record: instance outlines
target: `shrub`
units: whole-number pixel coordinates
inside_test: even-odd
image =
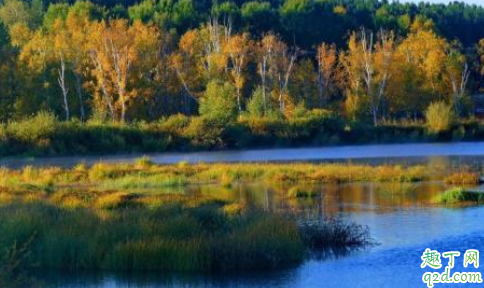
[[[57,124],[57,120],[53,114],[46,112],[39,112],[36,116],[28,117],[19,121],[10,122],[7,127],[7,130],[10,135],[17,140],[25,142],[30,142],[38,144],[41,140],[50,139],[56,130]]]
[[[263,89],[260,85],[254,91],[252,96],[247,105],[247,110],[250,116],[253,117],[263,117],[265,113],[265,107],[263,95]]]
[[[207,86],[204,97],[201,99],[199,109],[200,115],[206,118],[219,123],[225,124],[234,122],[237,118],[238,110],[235,100],[235,94],[236,96],[235,88],[227,82],[223,83],[215,80],[210,82]]]
[[[369,228],[352,222],[348,222],[338,219],[331,219],[323,221],[304,221],[299,224],[299,227],[303,241],[307,247],[317,251],[331,249],[336,252],[343,252],[350,251],[347,249],[362,247],[375,244],[373,239],[370,237]]]
[[[431,103],[425,112],[425,116],[428,130],[432,133],[439,133],[444,132],[450,130],[454,119],[454,115],[453,110],[451,106],[442,101]]]
[[[190,143],[193,148],[201,148],[205,149],[216,148],[220,148],[225,146],[222,136],[223,128],[219,121],[208,118],[202,117],[193,117],[191,121],[189,126],[184,130],[184,135],[190,139]]]
[[[181,114],[177,114],[169,117],[165,119],[160,120],[160,126],[163,131],[168,132],[175,134],[181,134],[181,132],[184,128],[188,126],[190,122],[190,118],[185,115]]]

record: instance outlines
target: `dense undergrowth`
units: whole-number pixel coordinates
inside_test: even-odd
[[[33,156],[95,154],[142,152],[184,151],[256,148],[261,147],[292,147],[349,144],[445,141],[477,140],[484,139],[484,126],[477,121],[470,120],[455,124],[447,131],[435,133],[426,128],[425,124],[417,122],[403,123],[386,123],[376,126],[347,122],[332,112],[317,110],[307,113],[303,116],[285,119],[275,117],[269,118],[260,118],[240,117],[238,121],[229,124],[200,117],[189,117],[178,115],[152,123],[140,122],[128,124],[116,124],[89,122],[83,123],[77,121],[63,122],[59,121],[52,115],[44,113],[19,121],[0,125],[0,156],[28,155]]]

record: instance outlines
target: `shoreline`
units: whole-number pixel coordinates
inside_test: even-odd
[[[0,158],[0,166],[19,168],[29,165],[38,166],[57,166],[66,167],[73,166],[79,163],[84,163],[89,166],[99,162],[116,163],[132,163],[138,158],[145,156],[149,157],[155,164],[173,164],[184,162],[189,164],[204,163],[255,163],[297,161],[304,162],[319,161],[323,162],[340,161],[414,158],[418,159],[430,157],[484,157],[484,141],[470,141],[468,142],[437,142],[398,144],[374,144],[329,146],[298,148],[276,148],[208,151],[191,152],[139,153],[129,153],[93,155],[52,156],[24,157],[14,156],[10,158]]]

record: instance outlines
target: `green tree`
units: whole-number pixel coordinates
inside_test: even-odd
[[[212,80],[207,86],[204,96],[200,102],[199,111],[200,115],[206,118],[219,123],[230,123],[236,120],[238,113],[237,105],[235,100],[236,94],[235,88],[229,83],[216,80]]]

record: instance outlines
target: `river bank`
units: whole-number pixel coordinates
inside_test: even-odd
[[[175,153],[156,153],[110,154],[102,156],[76,156],[54,157],[20,157],[0,158],[0,166],[18,169],[29,165],[37,167],[47,166],[72,167],[80,163],[91,166],[99,162],[110,163],[133,163],[141,157],[149,157],[152,162],[158,164],[175,164],[183,162],[188,164],[207,163],[244,163],[309,161],[314,162],[340,162],[350,161],[355,163],[368,164],[424,165],[429,161],[438,160],[442,164],[446,162],[457,162],[451,166],[479,166],[484,159],[484,142],[456,142],[453,143],[390,144],[372,145],[359,145],[327,147],[251,150],[239,150]]]
[[[63,122],[48,114],[42,114],[16,122],[0,125],[0,157],[92,155],[127,154],[142,154],[158,152],[178,152],[215,151],[276,148],[335,146],[372,144],[411,143],[474,141],[484,140],[484,127],[479,120],[462,120],[456,123],[448,130],[437,133],[431,132],[423,122],[396,123],[388,123],[375,126],[349,122],[333,113],[321,111],[313,111],[303,116],[289,119],[269,118],[254,119],[241,118],[236,122],[230,124],[211,121],[198,117],[189,117],[178,115],[152,123],[138,122],[129,124],[91,123],[83,123],[76,121]]]

